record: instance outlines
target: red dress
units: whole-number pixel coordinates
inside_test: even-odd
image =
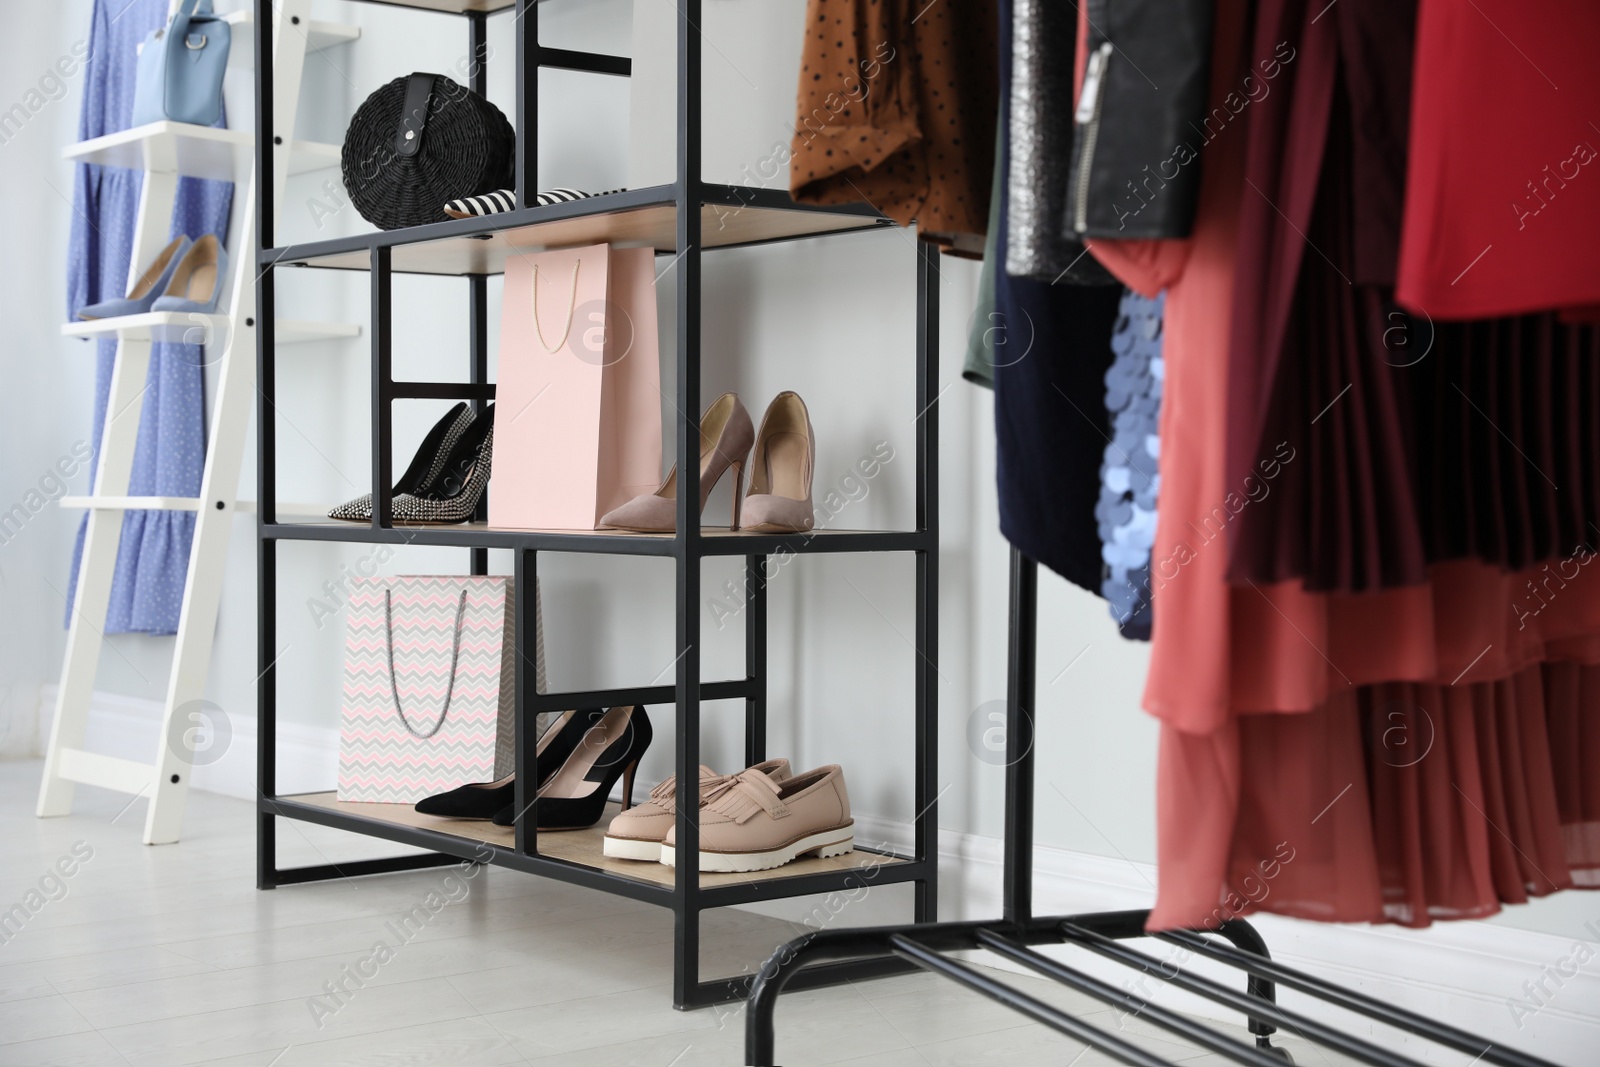
[[[1492,317],[1550,309],[1586,309],[1591,318],[1600,301],[1600,61],[1600,5],[1591,0],[1472,0],[1422,0],[1419,13],[1398,300],[1412,311],[1438,320]]]

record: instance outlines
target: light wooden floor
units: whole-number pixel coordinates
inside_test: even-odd
[[[144,804],[81,786],[74,816],[40,821],[32,815],[39,763],[0,763],[0,923],[0,1012],[0,1064],[223,1064],[261,1067],[539,1064],[551,1067],[692,1067],[743,1063],[743,1015],[736,1005],[679,1014],[670,1005],[672,921],[662,909],[501,870],[485,870],[465,881],[451,868],[261,891],[254,889],[254,825],[251,805],[205,794],[191,795],[183,844],[151,848],[138,843]],[[988,1001],[918,974],[792,995],[780,1007],[779,1061],[790,1066],[853,1063],[878,1067],[1023,1067],[1047,1063],[1099,1067],[1110,1060]],[[721,910],[704,915],[703,972],[708,976],[756,968],[775,946],[803,931],[797,925],[741,911]],[[391,854],[394,846],[281,819],[279,858],[285,866]],[[1128,1038],[1192,1067],[1220,1062],[1133,1019],[1122,1028]],[[1104,1006],[1035,979],[1007,977],[1032,993],[1116,1027]],[[402,915],[432,894],[451,900],[409,934],[397,933]],[[314,1011],[326,983],[345,982],[350,994],[324,1004]],[[1301,1064],[1338,1062],[1289,1040]],[[379,941],[389,947],[389,959],[371,963]],[[51,875],[64,856],[70,878]]]

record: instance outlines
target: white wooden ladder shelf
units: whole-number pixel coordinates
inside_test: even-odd
[[[63,498],[62,505],[90,509],[76,595],[36,813],[42,817],[70,814],[76,782],[149,798],[143,838],[148,845],[178,841],[191,771],[188,707],[203,696],[211,656],[228,541],[235,513],[254,509],[235,498],[255,387],[255,274],[252,256],[257,191],[253,133],[161,121],[80,143],[63,152],[67,160],[141,170],[144,176],[128,277],[131,285],[166,243],[179,179],[186,176],[234,181],[244,225],[232,269],[225,314],[154,313],[65,325],[64,336],[118,339],[93,495]],[[159,741],[151,764],[103,755],[83,748],[125,511],[137,509],[192,510],[197,513]],[[128,486],[153,342],[203,343],[215,382],[200,495],[194,498],[128,496]],[[289,151],[278,152],[273,202],[281,202],[287,175],[338,165],[339,147],[292,140],[306,52],[356,40],[359,28],[310,21],[310,0],[278,0],[272,43],[275,75],[273,108]],[[354,336],[358,326],[279,321],[278,342]],[[253,63],[253,21],[247,12],[228,17],[236,28],[230,62],[243,67]]]

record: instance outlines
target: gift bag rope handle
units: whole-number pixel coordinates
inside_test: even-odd
[[[392,590],[385,588],[385,616],[389,675],[396,709],[408,732],[420,739],[428,739],[435,735],[444,725],[451,703],[459,656],[467,590],[462,588],[456,610],[449,682],[438,719],[431,729],[424,733],[419,731],[411,725],[403,709],[398,691],[394,661],[394,648],[392,620]]]
[[[575,309],[576,289],[581,258],[573,264],[570,290],[565,326],[560,338],[555,345],[551,345],[546,339],[539,320],[538,297],[539,271],[538,264],[534,262],[532,274],[532,312],[536,333],[540,342],[548,353],[555,353],[565,346],[571,331]]]

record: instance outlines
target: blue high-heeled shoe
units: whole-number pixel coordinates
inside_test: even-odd
[[[220,301],[225,280],[228,261],[226,250],[215,235],[209,234],[195,242],[183,256],[171,278],[164,294],[154,301],[150,310],[160,312],[188,312],[206,314],[214,313]]]
[[[84,320],[99,320],[141,314],[151,311],[153,303],[164,295],[179,264],[191,247],[188,236],[180,236],[168,244],[139,278],[126,297],[110,299],[86,306],[77,312],[77,318]]]

